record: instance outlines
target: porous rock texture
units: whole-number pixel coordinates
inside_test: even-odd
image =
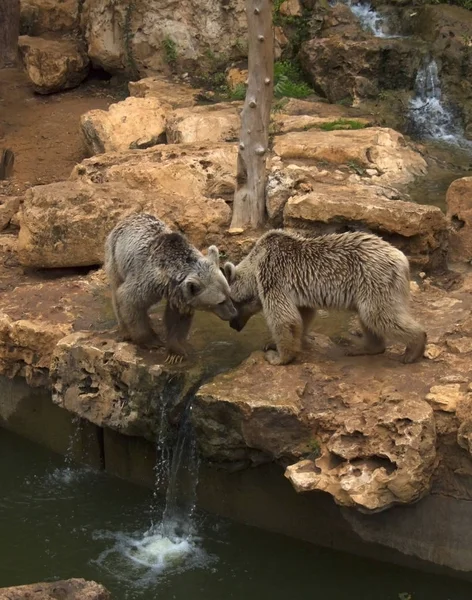
[[[111,595],[105,587],[93,581],[87,581],[83,579],[74,578],[67,580],[40,583],[4,588],[0,588],[0,600],[111,600]]]
[[[80,42],[70,39],[52,40],[40,37],[20,36],[19,41],[19,50],[28,76],[35,92],[42,94],[48,94],[76,87],[84,80],[88,73],[89,67],[89,59]]]

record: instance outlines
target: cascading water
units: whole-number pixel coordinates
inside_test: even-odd
[[[433,60],[429,60],[417,73],[415,84],[415,96],[410,102],[409,116],[411,133],[417,137],[433,139],[465,147],[472,148],[472,144],[465,139],[461,128],[449,107],[443,101],[437,63]]]
[[[71,484],[79,478],[91,472],[91,468],[84,466],[77,466],[74,462],[74,454],[75,450],[79,444],[83,427],[83,420],[78,416],[74,416],[72,420],[73,429],[69,437],[68,445],[64,457],[64,466],[60,468],[56,468],[50,475],[50,480],[60,484]]]
[[[198,482],[198,455],[190,418],[192,408],[190,402],[182,416],[176,440],[167,416],[168,408],[167,404],[163,403],[157,442],[156,484],[151,505],[151,526],[144,534],[132,535],[101,532],[97,537],[113,538],[114,546],[102,553],[97,562],[102,567],[115,573],[122,568],[123,559],[134,571],[139,582],[145,585],[165,571],[186,570],[199,566],[208,565],[213,559],[200,547],[192,519],[196,502],[196,490]],[[166,499],[161,519],[155,519],[155,514],[160,512],[157,505],[160,490],[167,481]]]
[[[372,33],[376,37],[386,38],[395,37],[386,32],[386,19],[373,9],[370,3],[354,3],[350,0],[348,0],[347,5],[351,11],[359,20],[362,28]]]

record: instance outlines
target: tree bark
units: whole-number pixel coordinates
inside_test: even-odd
[[[20,13],[20,0],[0,0],[0,68],[15,66],[17,61]]]
[[[268,151],[270,115],[273,94],[274,46],[272,22],[272,0],[246,0],[246,9],[248,24],[248,87],[241,117],[241,128],[237,166],[237,177],[233,208],[231,229],[257,228],[263,225],[266,216],[265,197],[266,169],[266,158]]]

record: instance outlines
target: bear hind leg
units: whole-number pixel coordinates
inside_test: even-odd
[[[375,333],[361,318],[361,325],[363,333],[363,344],[356,345],[348,348],[345,352],[347,356],[377,355],[384,353],[386,348],[385,339],[382,335]]]

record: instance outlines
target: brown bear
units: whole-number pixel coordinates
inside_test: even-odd
[[[120,328],[126,339],[130,339],[139,345],[159,344],[159,340],[152,328],[147,310],[163,298],[167,299],[164,317],[168,353],[166,362],[173,363],[182,361],[187,352],[186,342],[195,310],[211,311],[224,320],[229,320],[237,314],[229,295],[229,286],[219,267],[219,252],[215,246],[209,246],[207,257],[199,252],[182,234],[171,231],[163,222],[149,214],[139,213],[126,218],[110,232],[105,245],[105,268],[111,287],[114,311]]]
[[[229,262],[224,265],[224,272],[231,289],[231,296],[239,315],[230,321],[231,328],[241,331],[251,316],[262,310],[275,343],[266,347],[266,359],[270,364],[277,365],[291,363],[301,350],[303,340],[318,309],[344,309],[358,311],[365,339],[364,347],[354,347],[346,352],[351,355],[384,353],[386,337],[406,343],[403,362],[410,363],[419,359],[424,353],[426,338],[425,330],[414,320],[409,309],[410,287],[410,272],[408,259],[402,252],[375,235],[359,232],[323,235],[312,238],[305,238],[297,234],[280,230],[272,230],[262,236],[247,256],[236,266]]]

